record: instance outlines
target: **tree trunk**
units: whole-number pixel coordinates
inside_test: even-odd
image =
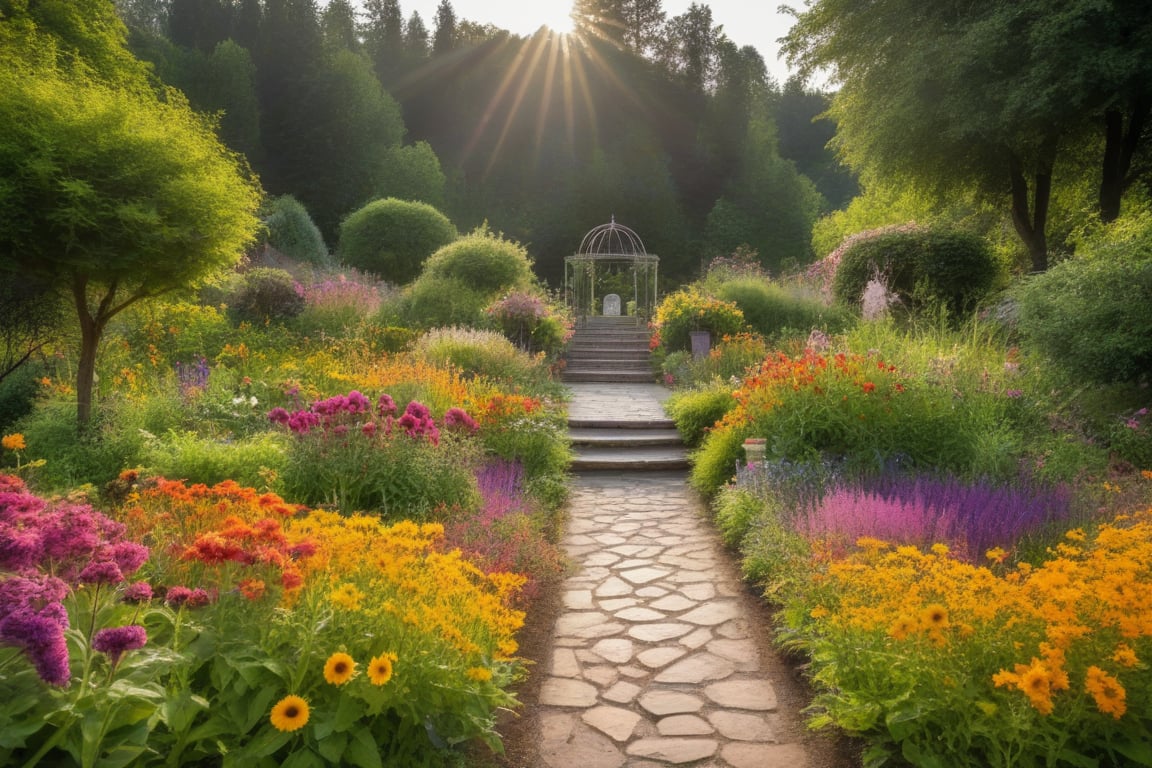
[[[1133,104],[1125,129],[1125,114],[1119,109],[1110,109],[1105,112],[1105,145],[1099,194],[1099,216],[1104,223],[1115,221],[1119,216],[1123,196],[1133,181],[1129,175],[1133,158],[1138,147],[1142,133],[1152,110],[1152,104],[1139,100]]]
[[[81,343],[76,382],[77,406],[77,432],[82,436],[87,430],[91,420],[95,373],[96,356],[103,331],[112,314],[111,308],[117,288],[115,282],[109,287],[94,314],[89,310],[87,291],[87,279],[78,276],[73,279],[72,289],[81,331]]]
[[[1052,173],[1057,143],[1056,137],[1050,137],[1044,142],[1033,178],[1033,201],[1029,205],[1029,189],[1022,162],[1013,152],[1009,158],[1012,199],[1012,218],[1015,229],[1028,250],[1033,272],[1044,272],[1048,265],[1048,246],[1046,236],[1046,228],[1051,195]]]

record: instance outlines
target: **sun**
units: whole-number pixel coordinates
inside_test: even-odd
[[[540,23],[558,34],[571,34],[574,29],[573,20],[571,16],[572,10],[572,3],[568,0],[541,0],[535,12],[540,19]]]

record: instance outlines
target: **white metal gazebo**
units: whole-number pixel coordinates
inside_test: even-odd
[[[588,317],[602,314],[601,303],[605,294],[613,293],[625,297],[627,310],[624,314],[634,317],[638,324],[651,318],[657,303],[658,256],[647,252],[641,239],[633,230],[616,222],[614,215],[609,223],[595,227],[584,236],[577,253],[565,258],[564,288],[568,303],[579,325]]]

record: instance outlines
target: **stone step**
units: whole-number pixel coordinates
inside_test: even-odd
[[[681,437],[675,429],[661,429],[641,428],[637,429],[617,428],[569,428],[569,438],[573,446],[602,447],[629,447],[678,446],[682,445]]]
[[[613,471],[627,470],[650,471],[659,471],[687,469],[689,465],[686,451],[683,447],[656,446],[648,448],[591,447],[577,449],[573,452],[572,471],[608,470]]]
[[[562,381],[573,382],[602,383],[655,383],[655,376],[649,371],[590,370],[567,371],[566,369],[562,375]]]
[[[675,430],[675,424],[673,420],[666,418],[655,418],[633,419],[605,415],[592,418],[569,418],[568,423],[569,430],[624,430],[628,431],[649,430],[658,431]]]
[[[644,345],[647,349],[650,338],[646,335],[632,335],[624,336],[620,335],[604,336],[586,335],[574,335],[569,339],[568,346],[578,346],[601,345],[605,346],[626,345]]]
[[[651,364],[648,359],[640,358],[621,358],[615,359],[593,358],[568,358],[567,370],[617,370],[642,371],[651,374]]]
[[[567,350],[565,357],[570,360],[575,359],[650,359],[650,352],[646,349],[621,349],[597,347],[599,348],[584,348]]]
[[[580,321],[582,328],[591,327],[610,327],[642,325],[646,323],[642,318],[631,316],[590,316],[584,318]]]

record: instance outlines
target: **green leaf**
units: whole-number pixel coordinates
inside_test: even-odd
[[[193,695],[191,690],[185,689],[167,699],[161,707],[160,711],[163,719],[172,731],[179,733],[188,729],[198,714],[209,708],[209,702],[202,697]]]
[[[364,701],[348,696],[342,696],[339,701],[334,722],[334,730],[340,732],[347,731],[364,717],[366,708]]]
[[[1095,759],[1069,749],[1062,749],[1058,756],[1058,762],[1079,768],[1099,768],[1099,761]]]
[[[1148,767],[1152,767],[1152,742],[1142,741],[1140,742],[1126,742],[1115,745],[1115,750],[1129,760],[1138,765]]]
[[[244,731],[250,730],[262,719],[270,716],[272,702],[277,694],[277,690],[271,687],[257,690],[249,701],[245,723]]]
[[[363,726],[352,734],[352,739],[345,752],[345,759],[347,763],[358,768],[383,768],[383,764],[380,756],[379,749],[368,728]]]
[[[322,758],[307,748],[302,748],[292,752],[282,764],[281,768],[326,768],[325,764]]]
[[[322,738],[317,730],[315,734],[317,741],[317,749],[321,756],[331,763],[340,764],[349,740],[347,734],[343,733],[336,733]]]

